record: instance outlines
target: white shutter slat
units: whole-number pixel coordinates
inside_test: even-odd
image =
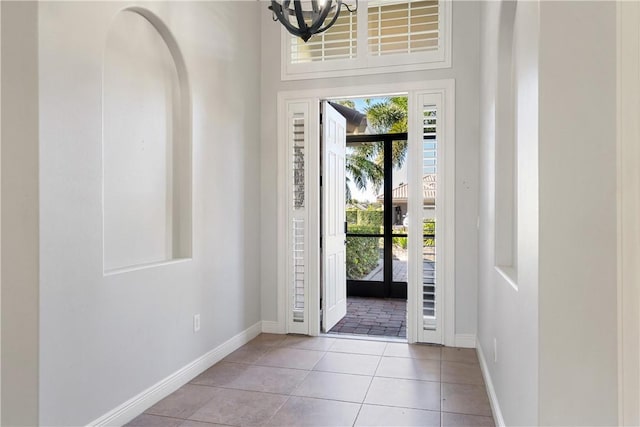
[[[409,1],[391,4],[383,2],[370,3],[368,9],[368,39],[369,53],[376,56],[434,51],[440,48],[439,8],[438,3],[433,1],[421,1],[413,2]]]
[[[291,54],[290,58],[292,64],[307,63],[330,61],[340,59],[355,59],[357,52],[357,15],[352,13],[345,13],[343,12],[333,26],[325,32],[314,36],[306,43],[296,37],[291,36]]]
[[[432,174],[434,180],[433,184],[436,184],[435,180],[437,169],[436,157],[437,155],[436,127],[437,119],[437,113],[434,107],[425,105],[423,108],[423,162],[423,177]],[[424,330],[434,330],[436,327],[436,317],[438,314],[438,308],[436,304],[436,281],[437,275],[435,265],[435,248],[430,248],[434,250],[431,252],[433,265],[432,269],[424,266],[422,276],[422,304],[423,326]]]
[[[303,113],[294,113],[291,119],[291,175],[292,193],[291,252],[291,297],[292,322],[305,322],[305,284],[306,280],[305,249],[305,231],[306,227],[304,214],[306,205],[305,164],[305,136],[305,118]]]

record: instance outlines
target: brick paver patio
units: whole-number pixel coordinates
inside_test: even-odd
[[[389,336],[406,338],[406,300],[356,297],[347,297],[347,315],[331,329],[328,333],[345,334],[350,334],[376,336]]]

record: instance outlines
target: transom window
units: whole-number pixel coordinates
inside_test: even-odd
[[[438,49],[438,1],[432,0],[430,1],[418,1],[390,4],[382,2],[369,5],[367,13],[368,31],[369,53],[376,56],[403,53],[424,52]]]
[[[360,2],[357,13],[350,13],[344,8],[335,24],[326,32],[314,36],[306,43],[282,29],[283,49],[282,80],[330,77],[379,73],[394,71],[408,71],[450,67],[450,38],[451,2],[443,0],[414,0],[408,1],[373,0]]]

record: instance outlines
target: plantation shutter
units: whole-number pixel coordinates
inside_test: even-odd
[[[339,59],[352,59],[356,57],[357,39],[357,14],[343,10],[335,23],[329,30],[314,36],[306,43],[298,37],[290,37],[291,48],[290,52],[290,62],[293,64],[329,61]]]
[[[371,2],[368,7],[368,45],[369,55],[378,56],[393,54],[402,54],[433,51],[438,50],[440,41],[439,5],[437,0],[429,1],[415,1],[390,3],[389,1],[381,1]]]
[[[422,294],[423,326],[424,330],[435,330],[437,326],[437,316],[436,281],[436,244],[435,227],[428,221],[424,220],[423,231],[425,235],[423,242],[423,257]],[[423,167],[423,200],[437,200],[436,194],[437,190],[437,110],[434,105],[423,105],[422,127]]]
[[[308,243],[308,222],[307,218],[308,208],[307,168],[308,156],[308,104],[296,103],[289,106],[289,116],[287,133],[289,166],[288,177],[289,185],[288,200],[289,211],[288,220],[288,251],[289,255],[287,281],[287,310],[290,310],[288,332],[308,334],[308,309],[307,305],[309,276],[309,271],[307,263]]]

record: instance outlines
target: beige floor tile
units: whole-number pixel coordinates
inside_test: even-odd
[[[308,370],[312,369],[325,353],[317,351],[291,348],[283,348],[276,348],[272,349],[263,355],[255,364],[265,366],[283,367],[297,369],[303,369]]]
[[[440,383],[414,380],[375,377],[371,384],[365,400],[365,404],[392,406],[436,411],[440,411]]]
[[[186,420],[178,427],[226,427],[228,426],[223,424],[209,423],[191,420]]]
[[[179,427],[183,423],[184,419],[172,418],[147,414],[142,414],[125,425],[125,427]]]
[[[269,422],[269,425],[276,426],[352,426],[359,411],[360,405],[355,403],[342,402],[301,397],[291,397]]]
[[[282,334],[268,334],[264,333],[259,335],[251,341],[243,346],[245,348],[256,348],[275,347],[279,346],[283,343],[287,336]]]
[[[405,357],[419,359],[424,359],[441,360],[441,348],[436,346],[421,345],[417,344],[393,343],[388,343],[383,356],[400,357]]]
[[[442,360],[455,362],[468,363],[472,363],[477,364],[479,363],[477,358],[476,349],[447,347],[443,347],[441,355],[442,355]]]
[[[150,414],[178,418],[187,418],[211,400],[215,394],[215,390],[209,387],[187,384],[151,407],[145,412]]]
[[[242,372],[237,375],[232,375],[226,376],[223,371],[231,367],[235,369],[235,364],[224,364],[216,365],[192,381],[196,384],[246,390],[284,394],[290,394],[304,379],[307,375],[308,371],[294,369],[249,365],[239,365],[244,368]],[[214,369],[220,365],[220,370]]]
[[[490,404],[484,386],[461,384],[452,384],[442,383],[442,411],[472,415],[488,416],[492,416]]]
[[[375,375],[381,377],[389,377],[396,378],[413,379],[429,381],[440,381],[440,361],[435,360],[389,357],[383,357],[376,371]]]
[[[264,425],[277,411],[286,401],[288,397],[281,395],[241,390],[236,390],[216,388],[212,387],[213,395],[210,401],[189,417],[190,420],[231,425]]]
[[[231,383],[244,373],[249,367],[249,365],[236,363],[233,363],[221,361],[205,371],[190,382],[194,384],[212,386],[218,386],[225,387]]]
[[[343,374],[327,372],[312,371],[292,394],[296,396],[310,397],[353,402],[362,403],[366,394],[368,388],[371,381],[371,377],[358,375]]]
[[[330,348],[329,351],[333,352],[337,352],[358,354],[379,355],[383,355],[387,343],[378,341],[355,340],[345,339],[336,339],[334,343]]]
[[[440,412],[405,408],[394,407],[373,405],[363,405],[360,411],[355,426],[382,426],[391,427],[402,426],[411,427],[415,426],[434,427],[440,427]]]
[[[294,335],[288,335],[286,339],[283,343],[283,347],[287,347],[303,349],[321,351],[327,351],[332,345],[337,340],[333,338],[319,337],[314,337]]]
[[[225,357],[223,361],[229,362],[250,364],[254,363],[268,351],[269,347],[242,347]]]
[[[442,361],[441,366],[441,381],[448,383],[470,384],[483,385],[484,383],[481,370],[479,364]]]
[[[372,376],[375,372],[377,366],[381,357],[379,356],[342,353],[334,353],[328,352],[317,364],[314,368],[315,371],[320,371],[340,373],[364,375]]]
[[[495,425],[492,417],[484,417],[480,416],[468,415],[449,413],[443,413],[443,427],[494,427]]]

